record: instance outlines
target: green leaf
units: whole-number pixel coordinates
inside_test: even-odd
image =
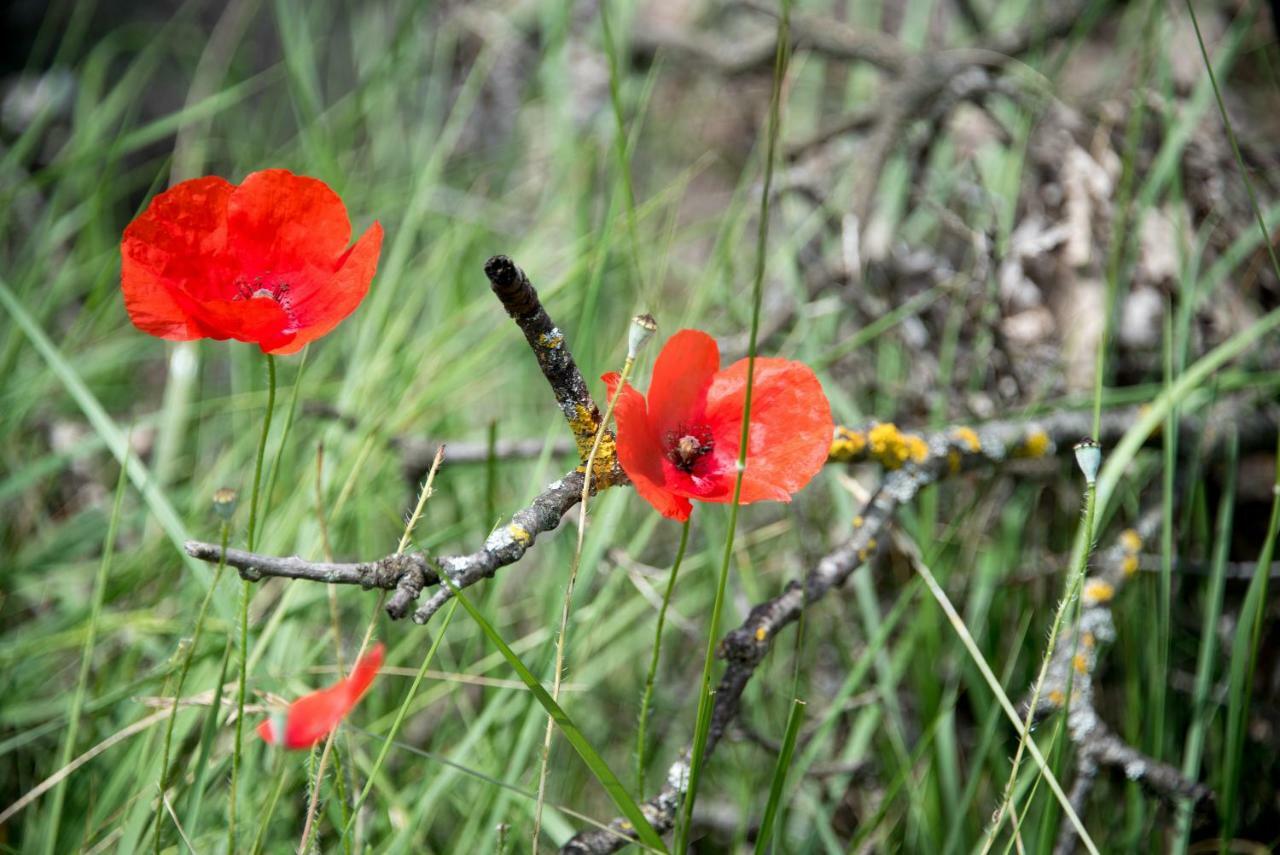
[[[631,824],[640,840],[650,849],[664,853],[668,851],[661,838],[649,823],[638,805],[617,777],[568,715],[551,696],[484,616],[443,572],[440,578],[471,616],[544,708],[596,778],[606,790],[616,806]]]

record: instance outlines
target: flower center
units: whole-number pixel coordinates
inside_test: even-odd
[[[272,281],[269,272],[264,276],[239,276],[234,283],[235,293],[232,297],[232,301],[267,298],[276,302],[289,318],[291,327],[297,327],[297,320],[292,307],[289,293],[291,285],[283,281]]]
[[[702,425],[688,426],[680,423],[676,429],[667,433],[664,443],[667,457],[676,467],[685,472],[691,472],[698,461],[714,449],[714,439],[709,427]]]

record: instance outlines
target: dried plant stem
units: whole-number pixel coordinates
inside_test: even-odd
[[[243,742],[243,724],[247,677],[248,649],[248,621],[251,583],[243,579],[240,609],[240,654],[235,735],[228,809],[227,843],[229,852],[236,852],[235,837],[237,794]],[[266,410],[256,456],[247,535],[247,542],[250,552],[255,548],[263,464],[275,403],[277,383],[277,375],[274,357],[268,354],[266,358],[268,373],[268,394]]]
[[[635,361],[635,354],[629,354],[625,361],[617,386],[607,402],[606,411],[597,426],[590,450],[583,464],[583,487],[580,495],[577,538],[568,581],[563,601],[556,646],[551,698],[558,702],[562,681],[567,624],[584,544],[588,501],[592,486],[592,473],[596,458],[617,400],[629,377]],[[536,855],[538,850],[547,774],[547,767],[555,723],[549,715],[542,747],[532,843],[532,852]]]

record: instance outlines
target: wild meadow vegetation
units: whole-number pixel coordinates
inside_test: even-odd
[[[1273,555],[1280,523],[1280,147],[1280,63],[1273,6],[1258,0],[953,0],[740,2],[470,3],[190,0],[184,3],[58,3],[6,13],[18,44],[0,79],[0,687],[0,848],[15,852],[604,852],[622,848],[705,852],[1266,852],[1280,845],[1280,671]],[[121,234],[160,191],[209,174],[237,183],[268,167],[322,179],[342,198],[357,236],[377,221],[386,234],[368,297],[330,334],[270,363],[258,347],[235,341],[166,342],[133,328],[121,297]],[[715,337],[725,366],[752,353],[806,364],[818,375],[836,426],[827,464],[789,503],[695,503],[688,527],[660,515],[621,475],[614,438],[587,409],[565,413],[538,362],[568,352],[600,414],[611,408],[602,374],[623,370],[636,314],[658,324],[628,375],[644,391],[664,341],[686,327]],[[291,701],[336,682],[374,642],[386,645],[381,672],[329,741],[292,751],[254,731]],[[498,298],[523,270],[560,338],[527,338]],[[486,550],[507,557],[472,578],[441,558]],[[324,584],[315,563],[386,560],[326,577],[365,584]],[[583,438],[597,489],[579,523]],[[529,530],[511,516],[550,505],[556,512]],[[254,552],[220,563],[221,545]]]

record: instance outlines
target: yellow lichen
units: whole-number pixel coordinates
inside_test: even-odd
[[[868,434],[868,443],[871,455],[888,469],[898,469],[910,460],[920,464],[928,458],[928,445],[921,437],[911,434],[904,434],[892,423],[881,423],[872,428]]]
[[[1140,534],[1135,530],[1131,528],[1122,532],[1119,537],[1119,542],[1121,546],[1126,552],[1133,553],[1139,552],[1142,548],[1143,544],[1143,540]]]
[[[867,447],[867,439],[863,433],[841,426],[837,426],[835,432],[829,452],[829,459],[839,462],[851,462],[857,459]]]
[[[1137,572],[1139,568],[1139,560],[1137,556],[1132,554],[1124,557],[1121,565],[1122,571],[1125,576],[1131,576]]]
[[[855,529],[860,528],[865,524],[865,520],[863,516],[859,515],[855,515],[852,521],[852,524]]]
[[[1085,604],[1089,607],[1110,601],[1114,595],[1115,590],[1113,585],[1100,579],[1090,579],[1085,584],[1082,596]]]
[[[1091,649],[1095,646],[1096,638],[1093,633],[1089,632],[1082,633],[1081,641],[1086,649]]]
[[[1055,706],[1062,706],[1064,699],[1064,695],[1062,691],[1057,689],[1054,689],[1049,692],[1048,697],[1049,702]]]
[[[567,420],[574,437],[580,461],[585,461],[590,452],[599,423],[597,417],[587,408],[581,404],[575,404],[575,415]]]
[[[954,438],[965,445],[965,446],[970,453],[978,453],[981,449],[981,442],[976,432],[968,427],[961,426],[955,428],[952,432]]]
[[[1015,456],[1027,458],[1038,458],[1044,456],[1050,445],[1050,438],[1044,430],[1037,428],[1028,433],[1021,444],[1015,450]]]
[[[523,547],[527,547],[531,544],[533,539],[531,534],[524,528],[514,523],[507,525],[507,531],[515,542]]]
[[[757,628],[754,634],[755,638],[757,642],[762,642],[766,639],[767,635],[767,630],[763,626]]]
[[[550,333],[545,333],[539,334],[537,341],[541,347],[553,349],[563,346],[564,337],[558,330],[554,330]]]
[[[601,486],[608,486],[615,471],[617,450],[615,437],[607,432],[601,439],[592,464],[592,478],[594,483]]]
[[[1084,653],[1078,653],[1073,656],[1073,666],[1078,673],[1083,674],[1087,673],[1088,669],[1088,660]]]

